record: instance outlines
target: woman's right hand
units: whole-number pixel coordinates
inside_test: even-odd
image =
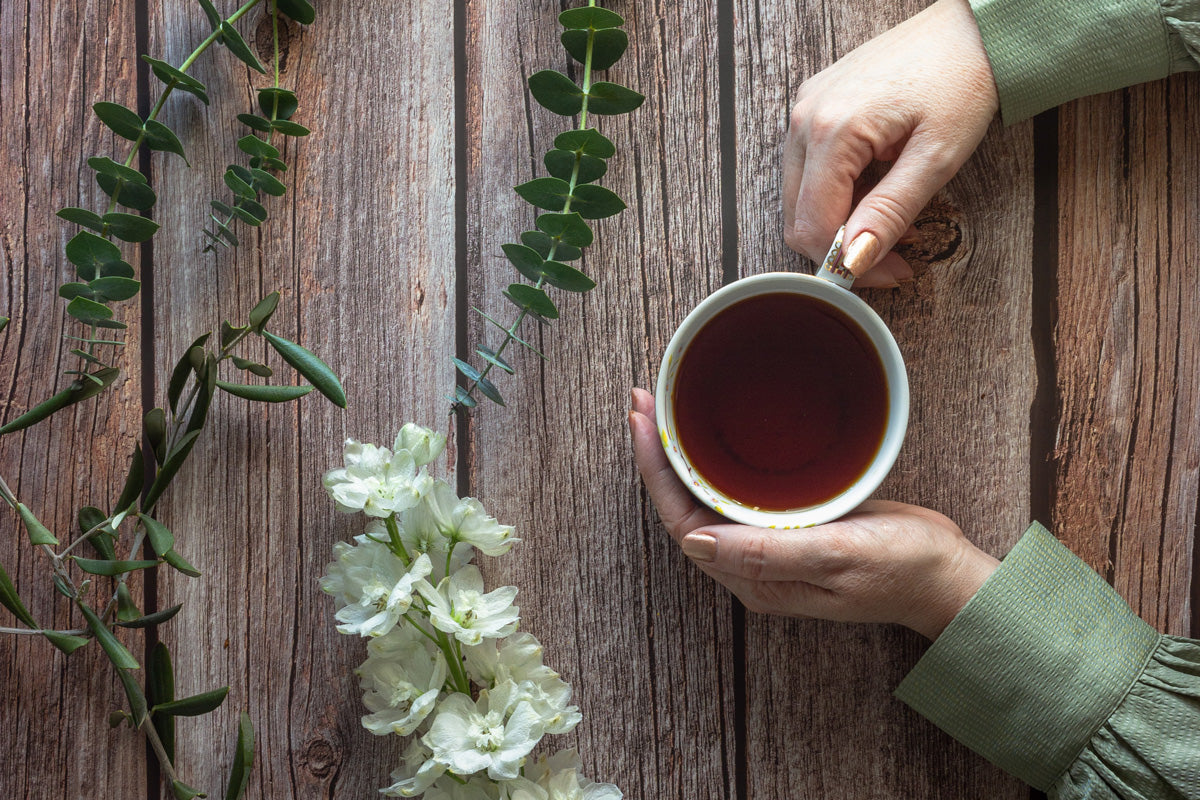
[[[891,250],[935,193],[955,174],[981,141],[999,105],[991,68],[967,0],[938,0],[922,12],[858,48],[802,84],[792,113],[783,158],[784,237],[789,246],[820,263],[843,222],[847,222],[844,265],[860,279],[859,286],[891,286],[912,276],[911,268]],[[872,160],[895,162],[885,176],[855,205],[855,182]]]

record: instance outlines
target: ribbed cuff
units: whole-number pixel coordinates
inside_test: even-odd
[[[1162,78],[1169,74],[1173,58],[1172,46],[1156,0],[969,0],[996,80],[1003,120],[1008,125],[1072,99]]]
[[[1072,762],[1136,681],[1158,642],[1160,634],[1136,616],[1108,584],[1035,522],[979,591],[959,613],[896,690],[896,696],[959,741],[1008,772],[1039,789],[1047,789]]]

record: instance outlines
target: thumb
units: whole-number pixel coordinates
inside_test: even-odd
[[[847,222],[846,239],[849,243],[843,261],[844,266],[857,277],[874,267],[896,244],[913,223],[917,216],[933,196],[953,175],[962,163],[955,163],[938,143],[923,143],[914,137],[888,172],[856,206]]]

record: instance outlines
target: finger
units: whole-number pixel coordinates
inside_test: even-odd
[[[754,581],[734,574],[721,572],[710,567],[700,567],[703,571],[734,594],[748,610],[757,613],[782,615],[797,618],[841,619],[844,615],[843,604],[837,594],[822,587],[797,581]]]
[[[722,518],[697,504],[692,496],[675,474],[668,461],[652,417],[632,409],[629,413],[629,423],[634,450],[635,460],[649,494],[668,532],[677,540],[698,527],[719,522]]]
[[[959,165],[948,160],[937,145],[925,145],[915,136],[890,170],[850,213],[846,232],[847,246],[843,262],[847,269],[858,277],[865,274],[888,252],[908,230],[920,212],[939,189],[948,181]]]
[[[694,560],[713,570],[757,582],[794,581],[822,584],[847,567],[852,558],[852,552],[847,546],[845,529],[839,530],[837,522],[802,530],[773,530],[733,524],[707,525],[684,536],[681,543],[684,553]]]
[[[783,152],[782,203],[785,236],[794,227],[796,216],[796,202],[804,168],[806,143],[803,137],[802,128],[794,114],[788,129]]]
[[[896,288],[901,284],[912,280],[914,274],[911,266],[900,256],[893,252],[885,255],[876,266],[855,281],[854,288]]]
[[[795,220],[785,238],[789,246],[819,263],[824,257],[838,230],[850,213],[854,189],[854,182],[871,159],[869,148],[855,147],[855,137],[849,136],[809,143],[795,206]]]

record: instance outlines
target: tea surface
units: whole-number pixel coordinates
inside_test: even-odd
[[[865,333],[844,313],[820,299],[792,293],[771,293],[745,299],[720,312],[701,329],[682,356],[672,400],[678,437],[690,462],[716,488],[746,505],[766,510],[788,510],[818,505],[834,498],[853,485],[866,470],[882,444],[888,413],[888,391],[882,363]]]

